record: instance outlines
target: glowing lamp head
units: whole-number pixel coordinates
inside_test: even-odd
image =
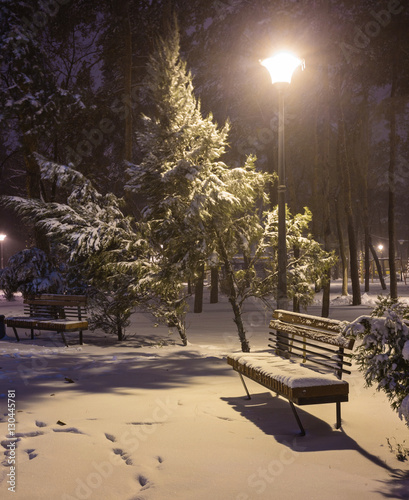
[[[6,237],[6,235],[4,234],[0,234],[0,243],[2,240],[3,242]]]
[[[383,250],[383,246],[384,245],[380,244],[378,246],[379,251],[382,251]]]
[[[291,83],[291,80],[293,73],[298,66],[303,66],[303,61],[298,58],[292,54],[287,52],[280,52],[274,56],[260,61],[261,65],[265,67],[268,71],[272,80],[272,84],[279,83]]]

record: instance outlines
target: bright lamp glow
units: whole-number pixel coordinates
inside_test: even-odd
[[[0,241],[4,241],[4,240],[6,237],[6,235],[4,234],[0,234]]]
[[[292,54],[287,52],[280,52],[274,56],[260,61],[261,65],[265,67],[268,71],[272,80],[272,84],[279,83],[291,83],[291,80],[293,73],[297,67],[303,65],[303,61],[298,58]]]

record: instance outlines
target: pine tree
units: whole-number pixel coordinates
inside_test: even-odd
[[[391,296],[379,297],[376,306],[369,317],[365,316],[358,318],[348,326],[348,334],[361,340],[355,356],[359,369],[363,372],[367,387],[375,384],[377,391],[383,391],[387,396],[393,409],[398,412],[399,416],[409,427],[409,330],[407,322],[409,315],[409,309],[408,305]]]
[[[204,187],[217,165],[217,160],[225,151],[229,127],[227,123],[221,130],[214,124],[212,114],[203,119],[200,109],[200,103],[194,95],[192,77],[186,68],[186,63],[180,58],[179,35],[176,27],[167,39],[159,39],[155,53],[150,56],[148,67],[147,90],[154,109],[150,116],[143,116],[144,128],[136,133],[137,144],[143,156],[142,160],[138,165],[129,165],[127,190],[144,197],[146,204],[142,211],[142,215],[145,221],[149,221],[152,232],[152,242],[156,250],[163,252],[171,262],[180,263],[181,271],[189,273],[197,263],[197,248],[203,248],[204,238],[199,236],[197,229],[191,234],[192,223],[196,215],[196,205],[203,192]],[[186,245],[193,239],[196,243],[193,248]]]
[[[163,297],[162,311],[173,307],[183,313],[177,321],[174,317],[171,322],[177,324],[179,332],[182,336],[186,305],[176,306],[184,303],[182,281],[192,278],[197,270],[201,269],[210,252],[206,236],[198,218],[202,198],[206,192],[206,186],[218,166],[218,159],[225,151],[229,124],[219,130],[211,114],[204,118],[201,113],[200,104],[194,94],[192,78],[180,56],[179,33],[175,22],[166,40],[161,38],[157,41],[156,49],[149,59],[146,84],[148,98],[152,108],[150,116],[143,116],[143,128],[136,133],[136,143],[142,155],[142,161],[138,164],[129,164],[127,190],[145,199],[145,206],[142,210],[142,219],[149,224],[151,245],[161,266],[162,292],[155,286],[156,291]],[[170,279],[165,286],[164,276]]]
[[[26,173],[26,183],[27,197],[35,199],[45,198],[45,192],[41,183],[39,166],[33,154],[43,149],[45,143],[55,139],[55,131],[64,120],[68,111],[83,106],[78,95],[60,87],[57,76],[53,72],[49,54],[44,47],[46,26],[52,16],[47,13],[47,6],[40,1],[28,2],[12,2],[8,0],[0,0],[0,104],[1,108],[0,125],[13,129],[14,133],[12,141],[14,145],[17,138],[18,146],[22,152]],[[36,246],[49,253],[48,243],[43,233],[36,228],[35,233]]]
[[[220,130],[216,125],[211,114],[203,118],[200,109],[200,103],[194,95],[192,77],[180,56],[179,35],[176,27],[166,40],[160,38],[156,51],[150,58],[148,69],[149,79],[147,83],[154,110],[151,116],[144,116],[144,130],[137,132],[137,142],[144,155],[140,165],[129,165],[127,190],[146,196],[146,205],[141,214],[151,229],[152,245],[161,263],[162,290],[166,293],[166,276],[171,277],[173,286],[188,278],[214,255],[218,255],[225,268],[230,284],[228,293],[243,350],[249,350],[232,272],[231,261],[238,250],[246,246],[245,241],[252,242],[260,228],[257,212],[257,200],[262,198],[267,176],[255,170],[253,158],[249,158],[243,168],[230,169],[219,159],[225,152],[229,126],[227,122]],[[163,299],[166,304],[183,304],[183,296],[175,294],[172,288],[172,302],[165,293]]]
[[[75,272],[88,286],[88,292],[95,301],[95,313],[92,319],[94,326],[118,335],[120,341],[123,337],[123,329],[128,323],[128,319],[139,299],[140,289],[139,284],[151,270],[151,264],[148,257],[149,248],[141,229],[132,217],[125,216],[121,208],[121,200],[116,198],[113,194],[101,195],[84,175],[70,167],[57,164],[37,156],[37,161],[41,169],[42,179],[56,184],[57,188],[67,193],[66,203],[46,202],[40,200],[15,197],[5,197],[4,202],[13,208],[26,220],[45,231],[59,251],[66,255],[68,263],[75,267]],[[105,303],[102,309],[106,312],[101,314],[101,303]]]

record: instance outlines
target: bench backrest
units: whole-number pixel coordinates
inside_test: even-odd
[[[81,319],[87,316],[86,315],[87,297],[83,295],[71,295],[49,294],[44,294],[30,298],[24,300],[24,312],[32,317],[43,317],[57,319]]]
[[[276,310],[270,323],[271,335],[269,347],[273,348],[276,354],[288,358],[296,358],[301,359],[303,364],[311,365],[326,371],[332,371],[341,379],[343,373],[351,373],[348,368],[351,364],[352,350],[354,343],[354,339],[346,338],[343,334],[348,323],[329,319],[282,310]]]

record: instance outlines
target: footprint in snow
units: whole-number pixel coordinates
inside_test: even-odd
[[[17,438],[13,440],[14,441],[8,440],[4,440],[0,442],[0,444],[4,449],[4,459],[0,464],[1,465],[5,467],[9,467],[8,459],[9,459],[10,450],[9,446],[12,441],[17,447],[17,443],[21,440],[21,438]]]
[[[19,433],[15,433],[15,437],[22,437],[20,438],[29,437],[33,437],[40,436],[44,434],[44,432],[40,431],[32,431],[34,432]]]
[[[0,442],[0,445],[7,451],[9,450],[9,446],[11,442],[12,442],[16,444],[22,439],[18,438],[12,441],[10,440],[4,440]]]
[[[112,442],[116,442],[116,440],[115,436],[111,435],[113,434],[105,433],[105,437],[110,441]]]
[[[84,432],[83,432],[78,429],[73,427],[68,427],[70,428],[57,428],[52,430],[55,432],[60,432],[71,433],[80,434],[84,434]]]
[[[125,453],[122,449],[118,448],[114,448],[113,451],[115,454],[120,456],[124,461],[127,465],[133,465],[133,462],[131,458],[129,458],[129,455]]]
[[[35,453],[35,449],[26,449],[28,450],[23,450],[28,454],[29,460],[31,460],[38,456],[38,455],[39,454]]]
[[[141,491],[145,489],[148,489],[150,485],[149,484],[149,480],[144,476],[140,474],[140,475],[137,476],[137,479],[142,488],[141,487]]]

